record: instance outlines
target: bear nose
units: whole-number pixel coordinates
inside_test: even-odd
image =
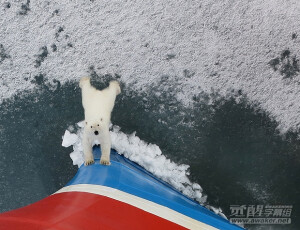
[[[97,135],[99,134],[98,131],[95,131],[94,134]]]

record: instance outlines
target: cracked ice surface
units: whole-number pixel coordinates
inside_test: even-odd
[[[217,92],[222,96],[231,96],[235,91],[246,95],[250,103],[257,105],[278,122],[279,130],[283,133],[289,130],[296,131],[300,128],[300,92],[299,83],[300,23],[299,18],[300,2],[296,0],[282,2],[278,0],[254,0],[249,2],[237,1],[210,0],[198,1],[128,1],[122,2],[114,0],[100,2],[79,0],[75,1],[20,1],[0,4],[0,100],[10,97],[16,93],[35,88],[34,77],[43,74],[50,81],[56,79],[63,83],[70,80],[77,80],[84,75],[89,74],[89,68],[93,66],[98,74],[119,74],[123,82],[130,84],[136,90],[146,90],[163,75],[177,76],[183,92],[178,93],[178,99],[188,107],[191,103],[191,98],[201,92]]]

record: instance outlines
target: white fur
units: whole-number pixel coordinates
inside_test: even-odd
[[[115,100],[117,95],[121,92],[119,84],[117,81],[111,81],[108,87],[102,90],[98,90],[92,86],[91,86],[89,77],[83,77],[80,81],[80,87],[82,91],[82,104],[84,109],[85,115],[85,124],[83,138],[83,146],[85,161],[85,165],[88,165],[94,163],[94,158],[92,152],[92,146],[95,141],[98,141],[101,145],[102,157],[101,155],[100,163],[106,165],[110,165],[110,158],[111,140],[109,131],[109,127],[111,115],[114,106]],[[94,135],[96,130],[100,134]]]

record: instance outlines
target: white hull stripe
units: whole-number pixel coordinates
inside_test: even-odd
[[[143,210],[147,212],[155,215],[172,222],[189,229],[202,230],[216,230],[217,228],[211,226],[191,218],[173,210],[169,208],[147,200],[133,195],[113,188],[99,185],[85,184],[80,184],[76,185],[72,185],[62,188],[54,194],[68,192],[85,192],[99,195],[111,198],[122,202]]]

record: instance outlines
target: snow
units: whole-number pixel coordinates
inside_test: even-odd
[[[112,143],[112,147],[120,154],[143,167],[157,177],[168,183],[187,196],[203,204],[206,202],[207,196],[202,196],[202,189],[199,184],[191,182],[188,177],[188,172],[189,166],[183,164],[179,165],[171,161],[165,157],[160,149],[157,145],[145,142],[135,135],[135,133],[130,134],[126,134],[122,132],[120,127],[116,126],[112,126],[112,130],[110,131]],[[63,138],[63,143],[67,143],[73,145],[73,151],[70,155],[74,165],[80,166],[84,163],[83,150],[81,142],[83,133],[83,123],[81,121],[76,125],[78,129],[76,133],[70,133],[67,129]],[[71,145],[61,144],[66,147]]]
[[[130,134],[126,134],[122,132],[120,127],[111,124],[111,130],[110,132],[113,149],[117,150],[118,154],[123,155],[127,158],[143,167],[157,177],[166,182],[185,195],[197,201],[215,213],[226,219],[227,219],[220,208],[216,208],[207,204],[207,196],[202,194],[203,190],[199,184],[191,182],[189,178],[188,179],[189,171],[188,173],[189,166],[183,164],[179,165],[164,156],[158,145],[148,143],[142,140],[134,133]],[[84,157],[82,143],[81,143],[83,132],[83,128],[84,126],[83,121],[76,123],[76,128],[70,127],[65,132],[62,142],[62,147],[68,147],[73,146],[73,152],[70,153],[70,157],[73,161],[73,165],[77,165],[79,167],[84,164]],[[70,133],[70,129],[77,133]]]
[[[259,106],[278,122],[278,128],[282,133],[300,130],[300,107],[299,68],[300,38],[299,1],[262,0],[244,1],[204,0],[200,2],[195,0],[161,1],[154,0],[136,1],[121,1],[116,0],[92,1],[79,0],[73,1],[30,1],[26,10],[21,10],[21,5],[27,2],[23,1],[12,1],[9,8],[4,2],[0,7],[0,102],[19,92],[35,88],[34,77],[40,74],[45,75],[50,82],[55,79],[61,82],[76,81],[83,76],[89,74],[89,69],[92,65],[98,74],[119,74],[123,82],[130,84],[133,90],[147,90],[164,75],[169,75],[174,78],[178,76],[182,91],[178,93],[177,99],[187,106],[191,106],[192,96],[202,92],[217,92],[223,97],[228,97],[238,91],[247,96],[249,103]],[[289,57],[282,55],[287,49],[290,53]],[[290,67],[292,72],[285,72]],[[287,65],[292,62],[296,65]]]
[[[63,138],[62,146],[64,147],[68,147],[75,144],[78,140],[78,136],[76,134],[72,134],[67,130],[66,130],[64,135]]]

